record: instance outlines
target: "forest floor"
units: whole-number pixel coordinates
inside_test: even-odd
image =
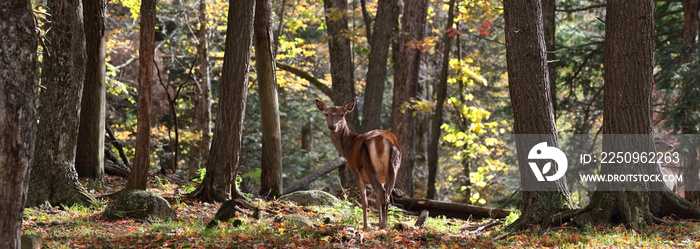
[[[505,233],[502,224],[489,229],[471,231],[466,227],[475,227],[492,221],[468,221],[440,218],[429,218],[422,228],[413,227],[416,217],[395,210],[390,212],[389,220],[391,227],[397,223],[411,224],[401,231],[393,229],[380,229],[375,226],[365,231],[361,229],[362,209],[346,201],[335,207],[301,207],[292,202],[266,201],[254,201],[254,203],[265,210],[260,220],[243,216],[236,218],[243,222],[236,227],[233,222],[224,222],[211,229],[204,229],[221,204],[209,204],[180,198],[193,184],[177,185],[162,177],[152,177],[149,190],[166,198],[177,212],[178,220],[154,220],[144,221],[132,220],[110,221],[104,218],[101,213],[108,200],[103,199],[101,207],[26,208],[24,212],[23,233],[43,237],[43,248],[426,248],[452,248],[551,247],[568,248],[613,247],[625,248],[629,247],[654,248],[679,247],[700,247],[700,223],[684,222],[672,222],[668,224],[651,226],[639,231],[627,230],[623,227],[588,227],[584,228],[562,227],[542,231],[536,229],[515,233]],[[121,189],[125,182],[121,178],[107,176],[107,182],[95,187],[93,183],[85,183],[96,197]],[[284,215],[293,213],[307,216],[315,226],[298,228],[278,218]],[[369,212],[370,222],[377,222],[376,212]],[[327,217],[332,217],[331,223],[324,223]]]

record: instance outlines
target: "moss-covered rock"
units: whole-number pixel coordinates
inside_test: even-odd
[[[151,192],[140,190],[132,190],[123,194],[107,206],[103,214],[105,218],[112,220],[127,218],[142,219],[156,218],[163,219],[172,219],[176,218],[176,213],[165,199]]]
[[[284,224],[288,225],[291,228],[313,227],[314,227],[313,223],[311,221],[308,217],[302,215],[296,214],[290,214],[285,216],[284,215],[283,219],[285,222]]]
[[[339,199],[332,195],[323,191],[315,190],[310,190],[308,191],[299,191],[284,195],[278,198],[278,200],[287,201],[292,201],[296,202],[301,205],[306,206],[316,205],[325,206],[333,206],[341,203]]]

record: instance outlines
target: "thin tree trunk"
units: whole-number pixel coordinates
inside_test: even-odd
[[[29,1],[6,1],[0,2],[0,30],[4,30],[3,41],[0,45],[0,77],[0,99],[0,171],[3,175],[0,179],[0,227],[0,248],[20,249],[20,233],[22,226],[23,210],[27,196],[28,177],[35,149],[36,111],[35,106],[39,83],[37,75],[38,65],[37,46],[38,42],[35,31],[34,17]]]
[[[46,34],[47,38],[51,43],[43,60],[41,83],[47,88],[41,92],[35,154],[30,179],[27,206],[38,206],[47,202],[54,206],[80,204],[86,206],[92,205],[95,201],[87,192],[79,181],[75,169],[76,147],[77,143],[80,105],[86,62],[84,29],[82,15],[82,6],[79,0],[48,2],[48,8],[51,15],[51,31]]]
[[[151,86],[153,83],[153,71],[155,48],[154,40],[155,36],[156,10],[156,0],[142,0],[140,8],[140,19],[139,72],[138,103],[137,116],[137,128],[135,154],[131,174],[123,191],[135,189],[145,190],[147,186],[148,170],[150,166],[150,144],[151,126],[150,122],[151,110]]]
[[[397,15],[392,14],[399,8],[397,0],[378,0],[377,12],[374,24],[374,30],[372,35],[375,39],[370,40],[371,49],[369,55],[368,64],[367,79],[365,91],[362,126],[359,132],[365,132],[376,129],[380,129],[382,106],[384,89],[386,81],[387,67],[387,62],[392,33],[397,23]]]
[[[699,18],[698,17],[698,13],[700,10],[700,0],[682,0],[682,3],[684,15],[684,19],[683,38],[684,44],[695,44],[697,39]]]
[[[355,98],[354,79],[354,69],[352,61],[352,54],[348,28],[348,19],[346,15],[347,7],[347,0],[325,0],[324,5],[325,16],[328,35],[329,51],[331,68],[332,86],[332,94],[331,99],[335,105],[342,105],[354,98]],[[347,188],[351,186],[356,186],[356,181],[354,176],[350,169],[346,166],[341,166],[339,170],[342,187]],[[351,112],[346,115],[347,122],[351,130],[356,131],[358,126],[358,121],[357,112]]]
[[[683,0],[682,3],[684,15],[683,42],[685,51],[692,51],[697,49],[696,45],[698,28],[698,12],[700,9],[700,0]],[[700,159],[698,153],[699,147],[695,144],[691,144],[689,155],[684,161],[686,172],[691,176],[697,176],[700,171]],[[695,181],[685,181],[686,190],[684,194],[685,199],[693,203],[700,203],[700,191],[694,191],[699,183]],[[686,121],[681,123],[681,132],[684,134],[696,134],[698,130],[694,118],[685,117]],[[697,93],[698,89],[694,88],[692,83],[686,82],[682,85],[681,94],[688,96]],[[697,111],[698,105],[689,101],[685,101],[681,106],[690,112]],[[681,56],[682,63],[690,63],[694,59],[691,53],[683,53]]]
[[[87,61],[85,73],[85,81],[82,96],[77,146],[78,153],[75,158],[75,167],[79,176],[91,178],[97,181],[104,181],[104,148],[106,99],[105,74],[106,67],[105,62],[105,22],[106,0],[95,0],[93,1],[83,1],[84,15],[85,20],[84,24],[86,43]]]
[[[255,9],[255,0],[231,1],[229,6],[227,27],[226,44],[221,82],[219,110],[217,112],[216,122],[213,139],[206,166],[206,174],[202,183],[188,197],[210,202],[222,202],[229,199],[247,198],[239,192],[235,183],[235,178],[240,162],[241,144],[248,85],[248,81]]]
[[[198,12],[198,17],[200,25],[197,35],[198,44],[197,45],[197,59],[198,67],[196,72],[199,80],[195,92],[195,97],[194,106],[195,104],[194,123],[195,129],[200,135],[197,145],[192,148],[193,157],[191,157],[190,164],[189,177],[195,177],[197,170],[201,168],[205,161],[205,156],[209,154],[209,150],[211,143],[211,84],[209,70],[208,42],[207,35],[208,29],[206,12],[207,0],[200,0]]]
[[[415,143],[414,139],[416,122],[413,114],[414,112],[410,106],[411,99],[417,95],[418,75],[420,68],[420,58],[421,50],[414,41],[422,41],[424,34],[428,4],[428,0],[417,0],[415,1],[406,1],[404,8],[404,13],[402,19],[402,27],[400,35],[398,38],[398,53],[396,63],[395,71],[392,107],[392,131],[398,136],[400,145],[403,150],[402,163],[397,177],[396,188],[401,189],[406,194],[410,196],[413,194],[412,175],[415,164]]]
[[[555,122],[556,120],[557,107],[556,66],[555,60],[556,58],[556,46],[555,40],[556,24],[555,20],[556,16],[556,0],[542,0],[543,20],[544,36],[547,54],[547,62],[549,76],[550,94],[552,104],[555,115]]]
[[[435,112],[433,113],[430,136],[428,150],[428,185],[426,199],[434,199],[436,195],[436,180],[437,176],[439,155],[438,150],[441,134],[441,127],[443,120],[444,103],[447,95],[447,82],[449,67],[450,54],[453,36],[456,35],[455,29],[452,27],[454,23],[454,10],[455,0],[450,0],[449,4],[448,17],[447,23],[443,37],[444,41],[443,50],[443,57],[440,74],[438,78],[437,89],[435,90],[437,95]]]
[[[539,183],[530,172],[528,164],[528,152],[538,143],[546,141],[548,147],[558,147],[557,133],[550,94],[542,20],[542,7],[540,1],[522,0],[505,0],[504,6],[505,32],[509,90],[512,104],[514,119],[514,131],[516,135],[516,146],[520,170],[521,183],[523,187],[523,194],[522,215],[510,227],[516,229],[524,229],[533,224],[542,224],[548,218],[555,214],[570,208],[571,199],[563,177],[556,181]],[[530,137],[525,137],[520,134],[540,134],[535,141]]]
[[[313,146],[313,128],[311,120],[304,123],[304,124],[301,131],[301,146],[303,153],[307,153],[310,152]]]
[[[260,195],[274,198],[282,195],[283,191],[282,173],[281,150],[281,138],[275,63],[275,54],[273,51],[273,44],[271,24],[271,5],[270,0],[256,0],[254,28],[255,29],[254,44],[255,48],[256,64],[259,88],[259,98],[261,114],[262,140],[261,177],[261,188],[259,192]]]

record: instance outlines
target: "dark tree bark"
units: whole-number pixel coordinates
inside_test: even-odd
[[[406,1],[404,7],[404,13],[401,21],[402,25],[401,31],[398,38],[398,52],[395,64],[400,66],[395,66],[394,87],[394,92],[392,104],[392,131],[398,136],[400,146],[403,150],[402,163],[397,177],[396,188],[400,189],[409,196],[413,195],[412,174],[415,163],[415,143],[414,138],[416,122],[413,114],[414,112],[410,106],[411,99],[417,95],[418,75],[420,68],[420,56],[421,52],[419,44],[415,44],[415,41],[422,41],[424,35],[428,2],[427,0],[417,0],[415,1]]]
[[[396,25],[396,17],[393,13],[398,11],[398,0],[379,0],[374,25],[374,30],[372,35],[375,39],[370,40],[371,49],[369,55],[368,67],[364,101],[363,118],[360,133],[376,129],[380,129],[382,107],[384,87],[386,82],[387,66],[387,62],[392,33]]]
[[[139,75],[137,119],[137,128],[135,154],[131,174],[123,191],[135,189],[145,190],[147,186],[148,171],[150,164],[150,144],[151,126],[150,122],[151,110],[151,86],[153,83],[153,70],[155,50],[155,46],[154,42],[155,36],[156,10],[156,0],[142,0],[140,8],[140,30],[139,65]]]
[[[698,23],[698,12],[700,9],[700,0],[682,0],[684,16],[683,41],[686,51],[693,51],[696,46]],[[688,150],[688,155],[684,161],[684,167],[687,175],[696,176],[700,173],[700,159],[697,155],[697,145],[689,145],[696,148]],[[695,181],[687,181],[685,184],[685,190],[684,195],[685,199],[696,204],[700,203],[700,191],[694,191],[699,183]],[[686,120],[681,122],[681,132],[684,134],[696,134],[698,130],[694,118],[686,116]],[[688,95],[697,94],[697,89],[693,87],[693,84],[687,83],[682,85],[681,95]],[[691,112],[698,109],[697,104],[685,101],[681,107]],[[681,57],[682,63],[690,63],[694,58],[685,53]],[[687,97],[680,99],[688,99]]]
[[[254,28],[255,32],[254,41],[256,61],[257,79],[259,86],[259,100],[261,112],[262,142],[261,175],[261,188],[258,194],[271,198],[279,197],[283,192],[281,152],[281,138],[279,114],[277,86],[276,80],[275,57],[273,50],[273,42],[271,24],[271,4],[270,0],[256,0]]]
[[[557,135],[548,81],[549,76],[547,68],[542,17],[542,9],[540,1],[532,0],[505,0],[504,5],[504,14],[506,38],[506,49],[509,89],[513,109],[515,134],[541,134],[539,139],[546,139],[547,146],[558,146]],[[536,185],[550,191],[523,191],[522,215],[510,227],[516,229],[523,229],[528,227],[532,224],[542,224],[548,218],[555,214],[570,208],[571,199],[563,177],[559,180]],[[543,142],[525,138],[521,136],[516,137],[516,147],[520,169],[521,184],[529,184],[538,182],[529,169],[527,161],[529,151],[536,143]]]
[[[453,36],[456,34],[453,28],[454,20],[454,10],[455,0],[450,0],[449,4],[448,17],[447,23],[443,37],[443,56],[440,74],[438,78],[439,82],[436,83],[437,88],[435,91],[437,96],[435,112],[433,113],[429,143],[427,157],[428,155],[428,174],[427,199],[434,199],[436,194],[436,181],[438,169],[438,161],[439,157],[438,150],[441,134],[441,127],[443,120],[444,103],[447,95],[447,81],[449,69],[449,64],[451,47]]]
[[[35,104],[39,82],[37,75],[38,65],[37,46],[38,42],[35,30],[35,24],[29,2],[20,0],[13,0],[0,2],[0,29],[3,34],[3,41],[0,46],[0,171],[4,173],[0,180],[0,229],[0,248],[20,249],[20,233],[22,225],[23,210],[27,196],[28,177],[33,157],[35,145],[36,117],[36,109]]]
[[[354,80],[354,69],[352,61],[352,55],[348,27],[348,22],[346,14],[347,8],[347,0],[325,0],[324,5],[325,15],[328,37],[332,84],[332,94],[331,99],[335,105],[342,105],[355,97]],[[356,185],[355,177],[348,167],[342,166],[339,170],[341,181],[341,185],[345,188]],[[357,112],[351,112],[346,115],[347,122],[351,130],[357,130],[358,122]]]
[[[80,111],[80,118],[75,165],[76,171],[80,177],[85,177],[100,181],[104,181],[104,150],[106,98],[105,77],[106,66],[105,61],[106,56],[105,49],[105,28],[106,0],[85,1],[81,2],[84,9],[84,23],[87,60],[85,74],[85,78]]]
[[[229,7],[228,14],[227,30],[223,69],[220,88],[220,100],[211,148],[206,166],[206,174],[202,183],[188,197],[210,202],[221,202],[233,198],[247,198],[239,192],[235,183],[235,178],[240,162],[242,131],[245,112],[245,104],[247,95],[251,48],[253,35],[253,26],[255,10],[255,0],[231,1]]]
[[[312,124],[314,124],[310,121],[306,121],[302,127],[301,134],[301,146],[302,150],[304,153],[308,153],[312,149],[313,145],[313,128]]]
[[[92,205],[95,201],[87,192],[79,181],[75,168],[76,147],[78,131],[80,103],[85,75],[85,65],[86,61],[84,29],[82,15],[82,7],[79,0],[69,1],[51,1],[47,3],[51,20],[51,28],[45,37],[52,43],[46,48],[48,52],[43,60],[41,83],[47,88],[41,92],[35,156],[30,177],[29,190],[27,200],[27,206],[37,206],[47,202],[56,206],[64,204],[68,206],[79,204],[86,206]]]
[[[557,93],[556,80],[556,65],[555,61],[556,57],[555,51],[556,51],[555,35],[556,29],[556,0],[542,0],[543,17],[544,37],[546,47],[547,55],[550,91],[550,95],[555,115],[555,122],[556,120],[557,102],[556,91]]]
[[[195,108],[194,119],[194,128],[200,135],[197,145],[192,147],[193,156],[191,157],[190,164],[189,177],[195,177],[197,169],[200,169],[205,161],[205,156],[208,155],[211,142],[211,84],[209,70],[208,42],[207,35],[208,29],[206,12],[207,0],[200,0],[198,12],[198,17],[200,25],[197,35],[198,44],[197,45],[197,59],[198,67],[196,73],[198,81],[195,91],[194,110]]]
[[[632,146],[635,151],[654,151],[653,126],[651,108],[654,57],[654,0],[638,1],[612,0],[607,2],[605,50],[605,86],[603,134],[645,134],[622,141],[603,138],[603,151],[632,151]],[[617,191],[613,192],[599,191],[594,192],[590,204],[584,209],[585,213],[577,217],[577,223],[590,223],[594,225],[622,224],[631,229],[637,229],[656,222],[656,217],[673,216],[684,219],[700,217],[700,210],[674,194],[670,190],[662,191],[648,191],[652,189],[660,189],[657,185],[664,183],[655,182],[643,185],[643,189],[636,191]],[[621,168],[625,172],[633,172],[643,174],[660,174],[657,164],[620,164],[601,167],[602,174],[618,172]]]

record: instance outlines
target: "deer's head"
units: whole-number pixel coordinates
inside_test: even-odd
[[[328,129],[332,132],[338,132],[347,127],[346,119],[345,118],[345,114],[353,110],[355,106],[356,100],[354,98],[342,106],[327,106],[325,103],[318,99],[314,100],[319,110],[325,113],[327,124]]]

